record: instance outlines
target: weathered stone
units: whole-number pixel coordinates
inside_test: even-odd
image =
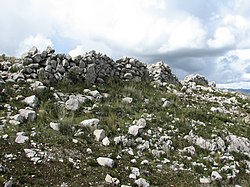
[[[76,96],[72,95],[71,95],[69,99],[66,101],[65,106],[66,109],[69,110],[75,111],[79,109],[80,108],[80,104]]]
[[[49,125],[53,130],[58,131],[59,131],[59,126],[60,124],[59,123],[55,123],[51,122]]]
[[[30,109],[20,109],[19,112],[20,115],[24,117],[24,119],[26,119],[28,121],[33,122],[36,118],[36,112]]]
[[[105,138],[106,134],[105,136],[105,131],[102,129],[96,129],[96,131],[95,129],[93,133],[94,135],[96,140],[99,141],[101,141]]]
[[[164,101],[163,105],[161,106],[165,108],[170,106],[171,104],[171,102],[169,101]]]
[[[117,185],[121,184],[120,183],[120,182],[117,178],[113,178],[111,175],[107,174],[105,178],[105,181],[110,184]]]
[[[102,140],[102,144],[105,146],[109,146],[110,145],[110,141],[108,137],[106,137]]]
[[[173,74],[172,73],[170,67],[166,64],[163,63],[163,61],[161,61],[154,64],[148,65],[148,68],[150,79],[155,82],[161,84],[166,83],[171,84],[175,84],[179,85],[180,83],[176,76]]]
[[[30,106],[31,107],[36,108],[37,107],[39,102],[38,98],[34,95],[27,97],[24,99],[24,102]]]
[[[195,84],[197,85],[208,86],[208,82],[206,78],[204,76],[197,74],[193,75],[195,74],[191,74],[191,75],[186,76],[183,82],[187,84],[191,82],[197,83]]]
[[[106,166],[112,168],[114,166],[114,162],[113,159],[107,158],[109,157],[98,157],[97,160],[98,164],[102,166]]]
[[[222,176],[216,171],[213,171],[211,175],[211,180],[213,181],[215,181],[220,180],[218,181],[222,180]]]
[[[200,183],[203,184],[207,184],[211,183],[211,182],[210,178],[206,177],[202,177],[201,179],[200,177]]]
[[[138,178],[140,179],[135,180],[135,184],[139,187],[149,187],[150,186],[148,182],[144,179],[142,178]]]
[[[49,54],[52,54],[56,51],[54,49],[49,46],[46,48],[46,52]]]
[[[91,119],[88,119],[81,122],[80,125],[84,126],[85,127],[90,127],[92,129],[97,129],[98,125],[100,120],[95,118]]]
[[[30,138],[27,136],[22,135],[25,134],[23,132],[19,132],[18,134],[17,132],[17,136],[15,140],[16,143],[21,144],[28,140]]]
[[[138,136],[137,135],[139,131],[140,127],[136,125],[133,125],[129,127],[128,134],[130,134],[134,136]]]
[[[126,97],[122,99],[122,102],[127,104],[131,104],[133,102],[133,98],[129,97]]]
[[[146,126],[146,120],[144,118],[140,118],[136,123],[137,126],[141,128],[145,128]]]
[[[20,114],[16,114],[16,115],[10,117],[10,119],[12,119],[21,123],[25,122],[24,121],[24,117]]]
[[[87,82],[88,83],[92,84],[95,83],[97,76],[95,70],[95,64],[91,64],[89,65],[88,65],[86,74],[85,78]]]
[[[36,54],[32,57],[35,63],[39,63],[43,60],[42,59],[41,55],[37,53],[38,54]]]
[[[235,135],[228,135],[226,138],[227,141],[229,145],[228,147],[228,151],[231,152],[240,152],[244,153],[244,152],[249,154],[250,157],[250,140],[244,137],[239,137]]]

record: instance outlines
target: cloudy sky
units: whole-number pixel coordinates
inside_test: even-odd
[[[58,53],[68,53],[73,56],[93,49],[107,54],[115,60],[123,56],[133,56],[146,63],[153,63],[162,60],[171,66],[175,74],[181,79],[187,74],[196,73],[205,75],[210,81],[214,81],[225,87],[235,87],[250,88],[250,4],[248,0],[127,0],[6,0],[0,0],[0,22],[1,26],[0,33],[0,54],[4,53],[10,55],[20,56],[25,51],[35,45],[41,50],[49,45],[55,48]]]

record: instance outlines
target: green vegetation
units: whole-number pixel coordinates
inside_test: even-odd
[[[213,163],[203,158],[208,156],[210,152],[183,138],[192,130],[198,136],[209,139],[215,134],[224,138],[229,132],[239,136],[250,138],[250,127],[242,119],[241,115],[234,114],[214,113],[210,111],[212,106],[217,107],[218,103],[207,102],[203,100],[199,100],[194,96],[179,96],[165,87],[155,87],[148,82],[128,82],[112,81],[92,87],[80,82],[74,84],[64,81],[52,85],[54,89],[46,89],[42,91],[33,91],[28,84],[20,84],[17,88],[11,82],[1,86],[0,90],[5,90],[1,92],[0,117],[5,117],[7,113],[4,104],[8,104],[15,109],[12,116],[20,109],[28,106],[15,97],[19,95],[25,97],[35,94],[39,100],[39,105],[36,111],[38,115],[36,121],[22,124],[17,126],[7,123],[6,127],[0,132],[0,136],[8,133],[9,139],[0,141],[0,160],[6,160],[6,154],[14,154],[15,160],[0,162],[9,169],[5,172],[0,174],[0,184],[12,177],[16,186],[59,186],[64,182],[71,186],[111,186],[104,183],[106,174],[116,177],[120,180],[121,184],[129,184],[134,185],[134,180],[128,178],[131,166],[140,167],[140,177],[144,178],[153,186],[200,186],[199,178],[203,176],[210,176]],[[136,155],[138,146],[132,143],[130,147],[134,150],[136,157],[123,151],[124,145],[115,145],[114,138],[120,135],[126,135],[134,120],[142,118],[147,118],[147,124],[143,132],[152,131],[152,134],[160,134],[155,137],[149,133],[138,135],[144,140],[152,141],[152,145],[159,141],[159,137],[166,134],[171,137],[173,150],[169,151],[158,158],[154,156],[147,150],[141,151],[141,156]],[[61,92],[65,94],[84,94],[83,90],[87,88],[91,90],[97,90],[101,93],[108,93],[109,97],[86,101],[77,111],[69,111],[59,105],[54,96],[54,92]],[[91,129],[81,126],[80,122],[92,118],[100,119],[99,127],[105,130],[106,134],[111,142],[109,146],[103,146],[101,142],[96,142]],[[224,180],[212,183],[211,186],[233,186],[238,183],[245,187],[250,184],[249,175],[241,171],[233,181]],[[35,164],[25,155],[23,150],[28,148],[36,148],[47,153],[41,161]],[[108,156],[116,161],[113,169],[99,166],[95,160],[100,156]],[[30,137],[29,141],[22,144],[15,143],[16,133],[22,131]],[[192,156],[188,154],[178,152],[188,146],[195,146],[196,154],[189,160],[182,156]],[[184,164],[183,170],[175,171],[169,168],[176,161]],[[52,121],[60,124],[59,131],[52,130],[49,125]],[[125,97],[133,97],[133,104],[127,104],[121,101]],[[234,154],[235,160],[249,159],[246,155]],[[168,107],[162,107],[163,102],[160,98],[164,98],[172,104]],[[207,170],[200,166],[193,166],[192,162],[202,163],[206,166]],[[136,137],[127,134],[128,141],[135,141]],[[219,152],[212,156],[218,158],[219,168],[221,163]],[[249,113],[249,108],[241,108],[242,113]],[[206,125],[193,125],[194,121],[202,122]],[[146,165],[139,164],[144,160],[148,160],[150,164]],[[171,163],[163,163],[164,159],[170,159]],[[87,148],[91,148],[93,154],[87,153]],[[228,97],[220,93],[217,93],[218,97]],[[136,158],[137,163],[131,163],[132,158]],[[157,169],[157,165],[162,165],[162,170]],[[244,105],[249,102],[244,100]],[[90,109],[86,113],[86,107]],[[32,147],[30,140],[34,143]],[[209,94],[205,92],[199,94]]]

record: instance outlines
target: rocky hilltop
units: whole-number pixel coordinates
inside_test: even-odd
[[[124,187],[133,186],[145,187],[154,186],[223,186],[241,187],[250,186],[250,97],[243,94],[217,89],[215,83],[209,83],[205,77],[200,75],[190,75],[181,81],[171,72],[171,68],[162,62],[148,65],[133,58],[125,57],[115,61],[106,55],[92,51],[76,57],[63,54],[56,54],[54,49],[49,47],[44,51],[40,52],[34,47],[20,58],[1,56],[0,62],[0,184],[6,187],[17,186],[120,186]]]

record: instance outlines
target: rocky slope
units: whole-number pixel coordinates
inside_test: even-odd
[[[40,52],[34,47],[20,59],[4,57],[0,62],[0,183],[7,187],[14,186],[128,186],[239,186],[250,186],[250,97],[242,94],[217,89],[215,83],[209,83],[204,76],[196,75],[190,75],[180,82],[172,73],[170,68],[162,62],[151,65],[147,65],[133,58],[125,57],[116,61],[102,54],[92,51],[75,58],[62,54],[56,54],[54,49],[48,47],[45,51]]]

